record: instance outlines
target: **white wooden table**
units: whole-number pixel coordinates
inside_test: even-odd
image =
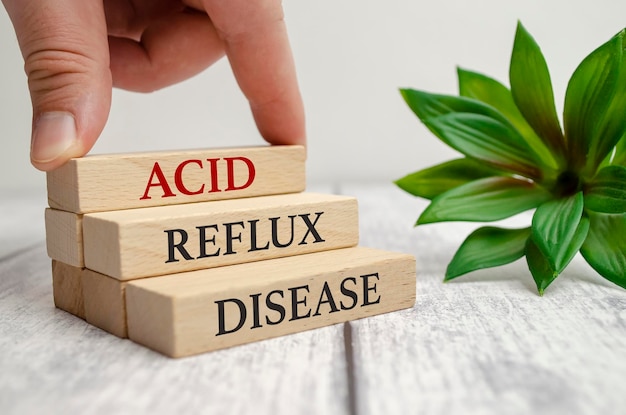
[[[499,269],[480,271],[447,284],[441,284],[445,268],[455,249],[476,224],[442,224],[413,228],[412,224],[426,204],[403,193],[390,184],[372,185],[339,184],[332,187],[336,192],[359,197],[362,245],[411,253],[417,257],[417,302],[413,309],[178,360],[166,358],[130,341],[118,339],[52,306],[50,262],[45,252],[43,218],[45,195],[16,195],[0,200],[0,413],[5,414],[143,414],[208,413],[229,414],[626,414],[626,291],[603,280],[578,257],[540,299],[523,260]],[[523,215],[512,220],[518,225],[529,219]]]

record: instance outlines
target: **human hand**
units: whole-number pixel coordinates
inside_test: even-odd
[[[61,165],[70,158],[84,156],[95,143],[107,120],[111,103],[111,90],[113,86],[134,91],[149,92],[184,80],[200,72],[226,54],[241,90],[247,98],[260,133],[269,142],[275,144],[303,144],[305,140],[304,113],[284,21],[281,0],[103,0],[2,0],[13,24],[24,60],[33,109],[33,129],[31,141],[31,162],[38,170],[51,170]]]

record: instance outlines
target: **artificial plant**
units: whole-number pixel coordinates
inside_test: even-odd
[[[488,76],[458,68],[459,96],[440,95],[412,89],[401,89],[402,95],[410,108],[430,131],[445,143],[466,156],[405,176],[395,183],[410,194],[432,200],[420,216],[416,225],[447,221],[466,221],[487,222],[500,220],[530,209],[535,209],[530,226],[522,229],[509,229],[491,226],[482,227],[470,234],[457,251],[447,268],[445,282],[477,269],[504,265],[525,256],[540,295],[566,267],[579,251],[592,268],[609,281],[626,288],[626,76],[625,30],[620,32],[585,58],[569,80],[565,97],[562,128],[555,107],[550,75],[543,54],[532,36],[518,23],[510,64],[510,89]]]

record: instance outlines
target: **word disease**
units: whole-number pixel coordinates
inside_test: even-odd
[[[88,156],[73,160],[47,175],[49,207],[45,214],[48,255],[52,258],[53,295],[56,306],[106,331],[172,357],[189,356],[412,307],[415,301],[415,259],[409,255],[356,246],[359,240],[358,203],[354,197],[305,192],[305,152],[303,146],[270,146],[245,148],[191,150],[176,152]]]
[[[243,300],[236,298],[214,301],[217,306],[218,326],[216,336],[233,333],[241,329],[247,321],[251,320],[250,330],[263,327],[261,321],[260,298],[264,298],[265,308],[273,313],[273,317],[268,311],[264,316],[264,324],[275,325],[282,323],[288,317],[288,322],[322,315],[323,308],[327,308],[327,314],[350,310],[359,305],[363,307],[379,304],[382,296],[370,296],[370,292],[376,294],[377,288],[375,280],[379,280],[378,272],[360,276],[358,280],[354,277],[347,277],[341,280],[338,285],[332,289],[328,281],[324,282],[319,294],[311,292],[309,285],[305,285],[287,288],[287,298],[285,298],[285,290],[277,289],[264,293],[250,294],[248,304]],[[229,322],[239,320],[233,328],[226,328],[226,315],[228,311]],[[252,318],[248,319],[248,310],[251,310]],[[312,307],[310,301],[317,299]]]

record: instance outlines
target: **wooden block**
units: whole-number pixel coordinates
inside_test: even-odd
[[[83,299],[82,284],[82,275],[83,269],[66,264],[53,260],[52,263],[53,293],[54,303],[56,307],[72,314],[82,319],[85,319],[85,311]]]
[[[53,259],[75,267],[84,267],[82,232],[82,216],[72,213],[54,209],[47,208],[45,211],[45,218],[46,240],[48,256]]]
[[[128,333],[130,339],[171,357],[182,357],[329,325],[410,307],[415,303],[415,260],[412,256],[359,247],[350,248],[191,272],[178,275],[143,279],[129,282],[126,287],[126,298]]]
[[[265,195],[301,192],[305,187],[305,150],[303,146],[261,146],[246,148],[233,148],[109,155],[96,155],[72,159],[60,168],[47,173],[48,195],[49,206],[60,210],[81,213],[228,199]]]
[[[358,211],[356,199],[351,197],[308,193],[301,193],[201,203],[85,214],[83,220],[83,234],[85,263],[87,268],[121,280],[126,280],[280,257],[352,246],[358,244]]]
[[[124,296],[126,283],[103,275],[86,268],[82,275],[82,280],[85,318],[87,322],[108,332],[122,338],[127,338],[126,311]]]

